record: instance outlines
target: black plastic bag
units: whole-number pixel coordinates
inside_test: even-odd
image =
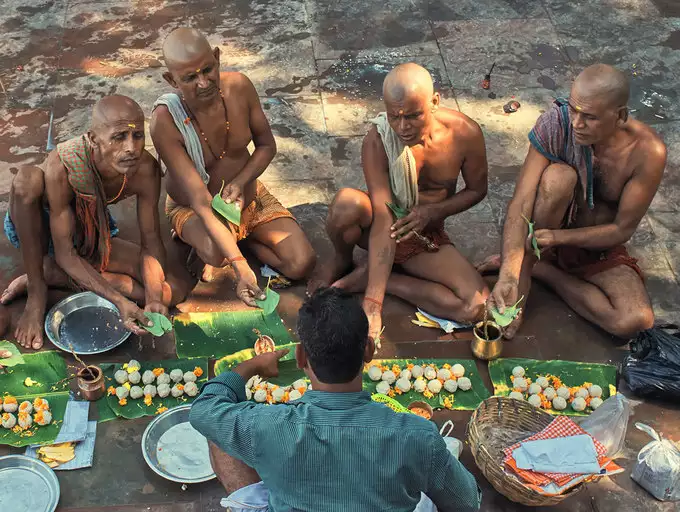
[[[643,397],[651,397],[676,402],[680,400],[680,333],[671,334],[659,328],[652,328],[640,333],[635,340],[630,343],[630,354],[624,359],[622,373],[624,379],[634,394]]]

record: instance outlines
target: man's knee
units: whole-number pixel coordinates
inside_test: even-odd
[[[196,248],[199,256],[205,264],[215,267],[219,267],[224,266],[225,260],[217,246],[210,237],[205,237],[204,241],[201,244],[200,248]]]
[[[40,201],[44,193],[44,174],[41,168],[33,166],[24,166],[19,171],[12,182],[11,193],[14,200],[23,205],[33,204]]]
[[[451,319],[458,322],[471,323],[478,321],[482,318],[485,305],[485,296],[476,293],[473,297],[463,299],[459,298],[455,293],[451,292],[443,295],[440,301],[440,305],[444,311],[449,311]]]
[[[653,327],[654,323],[654,314],[651,306],[644,306],[627,314],[621,314],[615,310],[616,317],[613,321],[608,331],[612,334],[623,339],[629,339],[634,337],[640,332]]]
[[[361,216],[365,193],[358,190],[349,188],[343,188],[337,192],[330,206],[327,221],[327,229],[332,230],[341,229],[345,227],[358,224]]]
[[[316,264],[316,253],[310,246],[309,248],[297,254],[285,265],[286,267],[284,274],[290,279],[295,280],[302,280],[309,276],[313,270]]]
[[[573,196],[574,191],[578,182],[578,176],[576,170],[569,165],[558,163],[553,163],[544,170],[541,176],[538,191],[538,195],[542,200],[554,201]]]

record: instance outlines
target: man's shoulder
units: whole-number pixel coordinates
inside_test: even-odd
[[[243,73],[236,71],[225,71],[220,73],[220,77],[221,87],[225,90],[227,90],[232,93],[237,93],[249,90],[254,87],[250,79]]]
[[[450,130],[451,136],[460,139],[466,139],[471,140],[484,136],[478,123],[462,112],[446,107],[440,107],[438,114],[438,120]]]
[[[638,139],[640,160],[643,164],[643,169],[652,172],[663,172],[665,165],[667,154],[667,148],[661,136],[650,126],[640,121],[634,120],[634,128]]]

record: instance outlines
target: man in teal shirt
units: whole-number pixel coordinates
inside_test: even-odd
[[[304,303],[299,313],[298,332],[301,342],[296,349],[297,364],[311,380],[312,388],[299,399],[287,404],[265,405],[246,401],[245,382],[254,375],[266,378],[278,375],[278,361],[287,350],[263,354],[240,364],[232,371],[224,373],[206,383],[191,410],[190,423],[209,440],[213,468],[230,495],[222,502],[232,510],[345,512],[470,511],[480,509],[481,494],[474,478],[448,450],[434,423],[415,415],[396,413],[384,405],[372,401],[369,392],[362,392],[362,368],[374,355],[374,342],[368,338],[368,322],[361,305],[350,295],[333,287],[318,291]]]

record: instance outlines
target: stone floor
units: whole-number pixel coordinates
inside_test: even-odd
[[[652,125],[664,137],[670,151],[666,175],[651,208],[630,243],[630,249],[641,261],[658,321],[680,321],[680,245],[676,241],[680,226],[675,217],[680,206],[680,107],[677,84],[680,77],[680,3],[672,0],[457,0],[322,1],[318,0],[136,0],[3,0],[0,13],[2,69],[0,73],[0,214],[6,210],[12,176],[19,166],[44,159],[50,115],[54,118],[52,136],[57,143],[85,130],[90,107],[102,95],[116,92],[134,97],[149,115],[153,100],[168,89],[163,80],[159,49],[166,34],[177,26],[199,27],[222,50],[224,66],[245,72],[256,85],[280,150],[263,179],[286,205],[292,207],[322,258],[330,249],[322,228],[327,204],[341,186],[363,187],[359,147],[369,118],[381,109],[380,89],[383,76],[396,62],[415,61],[430,69],[446,105],[460,110],[479,122],[485,132],[490,168],[489,195],[485,201],[446,223],[458,247],[474,262],[498,250],[504,211],[527,148],[526,134],[553,98],[567,93],[571,79],[586,65],[599,61],[617,65],[631,76],[633,116]],[[219,511],[220,487],[213,482],[186,489],[159,478],[145,466],[138,446],[147,419],[100,424],[93,469],[58,473],[62,490],[60,511],[196,512]],[[527,319],[516,341],[506,346],[505,355],[619,363],[627,350],[568,310],[555,296],[537,286],[528,304]],[[471,357],[467,343],[410,325],[411,307],[392,299],[386,305],[384,356]],[[676,510],[673,505],[658,503],[631,481],[627,472],[583,490],[554,509],[581,512]],[[623,464],[629,470],[637,452],[648,440],[631,425],[642,420],[675,439],[680,439],[680,410],[667,405],[635,401]],[[228,282],[197,286],[188,307],[202,311],[235,305]],[[172,339],[162,339],[154,349],[131,342],[100,360],[171,356],[175,352]],[[476,473],[485,492],[483,510],[525,510],[494,491],[476,469],[467,447],[462,461]],[[3,282],[21,271],[20,257],[3,236],[0,242],[0,271]],[[283,294],[282,316],[291,327],[303,295],[301,286]],[[133,204],[124,203],[115,207],[125,237],[137,238]],[[462,439],[470,413],[436,413],[438,424],[452,418]],[[167,237],[171,258],[177,265],[185,250]],[[504,115],[501,105],[514,98],[523,105],[517,113]],[[482,90],[478,84],[495,61],[491,90]],[[21,310],[20,302],[12,308],[15,322]]]

